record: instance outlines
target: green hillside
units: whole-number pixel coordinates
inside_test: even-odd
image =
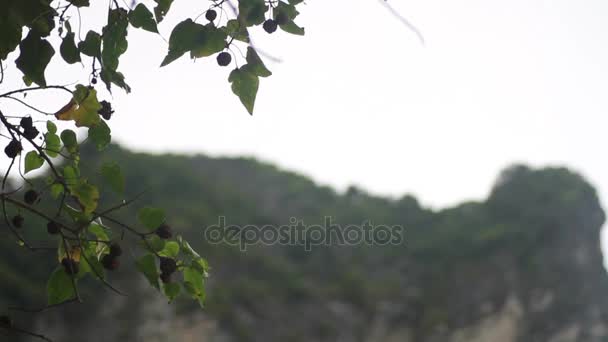
[[[390,306],[385,331],[396,331],[406,326],[413,341],[434,341],[489,314],[478,310],[482,302],[496,312],[513,293],[524,301],[539,288],[551,288],[555,296],[550,317],[530,313],[521,336],[549,336],[559,323],[569,321],[600,293],[608,294],[598,238],[604,215],[593,188],[578,175],[564,168],[530,169],[524,166],[509,167],[500,175],[488,199],[438,211],[423,208],[412,195],[394,199],[373,196],[353,187],[343,194],[316,184],[306,177],[249,158],[209,158],[204,156],[154,155],[130,152],[113,145],[106,153],[107,158],[118,162],[127,173],[127,198],[146,191],[136,206],[151,205],[165,208],[174,229],[188,238],[212,266],[205,317],[217,322],[222,331],[236,341],[334,341],[347,330],[353,339],[363,341],[384,308]],[[217,223],[221,215],[232,225],[288,225],[292,216],[308,224],[323,223],[326,215],[342,226],[370,221],[375,224],[404,226],[403,239],[398,245],[314,246],[310,252],[301,246],[259,244],[242,251],[235,245],[209,243],[204,237],[204,228]],[[47,263],[32,263],[29,254],[4,238],[0,249],[1,305],[39,306],[43,303],[44,282],[56,260],[51,252]],[[139,294],[129,273],[134,268],[126,258],[122,269],[109,277],[129,293],[134,304]],[[185,299],[175,304],[178,314],[170,319],[179,320],[195,315],[201,310]],[[49,242],[43,223],[26,217],[27,224],[41,228],[31,235],[42,244]],[[93,318],[78,316],[79,306],[73,306],[59,311],[61,316],[85,321]],[[129,222],[135,222],[135,208],[127,207],[114,215]],[[80,341],[96,332],[85,329],[72,334],[65,341]],[[578,263],[574,252],[581,244],[586,254],[585,265]],[[102,310],[106,298],[87,298],[90,305]],[[335,302],[347,307],[346,312],[336,316]],[[145,300],[128,310],[145,310]],[[126,324],[125,318],[115,316],[117,324]],[[103,161],[94,160],[91,169]],[[586,285],[581,287],[580,278],[586,279]]]

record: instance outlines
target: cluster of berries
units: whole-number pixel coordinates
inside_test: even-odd
[[[29,140],[36,138],[39,134],[38,129],[33,125],[33,121],[31,117],[23,117],[20,122],[20,126],[22,130],[20,133],[23,137]],[[23,149],[22,145],[20,141],[14,138],[9,143],[4,150],[5,154],[11,159],[13,159],[21,153]]]
[[[120,245],[116,243],[112,243],[109,247],[109,253],[102,257],[101,262],[104,268],[111,271],[116,269],[120,266],[119,258],[122,254],[122,249]]]
[[[278,26],[288,24],[289,18],[285,13],[279,12],[274,19],[268,19],[262,24],[263,28],[267,33],[272,34],[277,30]],[[223,67],[231,64],[232,58],[231,54],[225,51],[222,52],[217,55],[217,64]],[[211,9],[206,12],[205,18],[211,22],[213,22],[217,17],[217,11]]]

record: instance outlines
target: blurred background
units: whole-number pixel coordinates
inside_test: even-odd
[[[146,202],[166,208],[177,230],[190,238],[212,265],[207,308],[202,311],[186,301],[168,306],[160,296],[126,271],[116,273],[114,281],[132,296],[91,299],[96,317],[83,317],[77,306],[62,309],[59,314],[39,313],[31,325],[57,337],[58,341],[394,341],[606,341],[608,337],[608,286],[601,249],[602,204],[608,197],[608,165],[603,158],[608,105],[608,1],[388,0],[311,1],[307,2],[298,21],[306,27],[305,37],[252,31],[256,47],[281,61],[265,60],[274,75],[261,81],[254,115],[249,117],[226,83],[229,70],[218,68],[213,60],[193,62],[186,58],[159,69],[167,45],[161,37],[130,29],[129,49],[120,63],[134,92],[127,96],[117,90],[113,95],[113,146],[105,156],[91,155],[92,165],[114,157],[127,172],[130,195],[147,188]],[[329,214],[342,224],[371,220],[376,223],[405,225],[404,244],[397,246],[319,247],[308,253],[298,246],[256,246],[244,254],[233,246],[213,245],[203,240],[202,227],[215,223],[221,214],[234,224],[285,224],[293,216],[315,224]],[[29,264],[27,259],[14,260],[14,247],[6,245],[0,263],[5,290],[16,303],[35,303],[37,289],[31,279],[44,283],[46,264],[23,276],[13,271]],[[166,39],[175,23],[196,13],[191,2],[178,0],[160,30]],[[82,71],[79,65],[49,70],[49,75],[73,82]],[[389,5],[421,31],[423,41],[389,9]],[[48,103],[62,105],[62,99],[48,98]],[[126,219],[135,215],[129,209],[121,214]]]

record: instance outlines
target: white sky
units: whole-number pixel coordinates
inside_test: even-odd
[[[608,101],[608,0],[389,0],[391,4],[420,29],[426,40],[425,46],[376,0],[308,0],[298,21],[307,28],[306,37],[278,33],[268,37],[261,29],[253,33],[259,48],[283,59],[282,64],[266,63],[275,75],[262,80],[254,117],[250,117],[230,90],[227,79],[230,69],[218,67],[213,59],[194,62],[185,57],[162,69],[157,69],[168,48],[161,38],[143,31],[129,30],[130,46],[120,65],[134,91],[128,97],[115,90],[114,106],[118,111],[112,120],[114,140],[139,151],[202,153],[214,155],[251,155],[312,177],[315,181],[342,189],[354,183],[376,194],[397,196],[412,192],[426,205],[440,207],[486,196],[500,169],[517,161],[535,165],[566,165],[582,173],[597,187],[604,202],[608,201],[608,167],[604,156]],[[176,1],[168,18],[160,30],[167,39],[173,23],[198,14],[191,0]],[[65,69],[50,71],[50,75],[66,74]],[[73,72],[82,72],[78,65]]]

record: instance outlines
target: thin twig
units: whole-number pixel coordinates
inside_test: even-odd
[[[387,8],[389,12],[399,20],[403,24],[417,36],[423,46],[425,45],[425,40],[420,30],[407,19],[403,16],[388,3],[387,0],[378,0],[381,4]]]
[[[54,113],[51,113],[43,111],[31,105],[22,100],[9,95],[3,97],[9,99],[16,101],[29,108],[35,111],[44,115],[50,116],[54,116]]]

